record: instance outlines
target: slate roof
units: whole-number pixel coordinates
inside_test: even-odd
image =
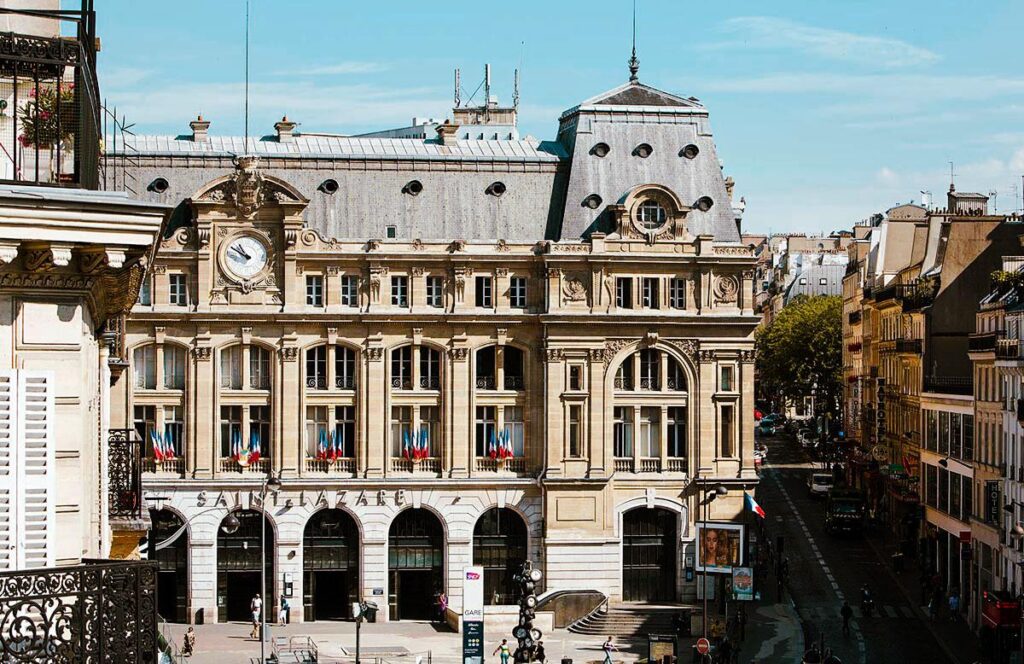
[[[269,157],[297,158],[314,156],[318,158],[361,159],[367,158],[384,159],[469,160],[492,160],[556,162],[567,157],[564,147],[557,142],[541,141],[529,138],[513,140],[459,140],[455,145],[443,145],[436,139],[419,139],[365,138],[298,134],[289,142],[278,142],[275,135],[250,140],[247,151],[244,138],[239,136],[210,136],[204,141],[195,142],[188,136],[137,136],[132,139],[132,150],[147,155],[180,155],[227,156],[248,153]]]

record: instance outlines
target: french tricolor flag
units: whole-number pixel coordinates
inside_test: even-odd
[[[767,516],[763,509],[749,493],[744,493],[746,508],[753,512],[763,519]]]

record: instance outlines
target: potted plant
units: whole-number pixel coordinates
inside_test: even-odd
[[[59,142],[63,155],[72,155],[74,131],[77,115],[77,107],[73,83],[58,82],[54,84],[37,85],[29,93],[29,99],[16,111],[21,130],[18,140],[24,150],[25,179],[42,179],[46,174],[51,181],[55,175],[52,171],[53,153]],[[42,166],[44,153],[48,163],[44,174]],[[38,165],[34,157],[38,150],[40,157]]]

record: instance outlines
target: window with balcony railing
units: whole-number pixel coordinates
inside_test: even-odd
[[[499,346],[493,345],[478,349],[475,354],[474,384],[477,389],[484,390],[493,390],[500,389],[516,391],[525,390],[525,377],[524,373],[525,363],[523,351],[516,347],[507,345]]]

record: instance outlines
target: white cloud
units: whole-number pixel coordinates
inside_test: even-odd
[[[731,18],[723,23],[723,31],[735,37],[735,41],[710,45],[711,48],[730,48],[741,47],[765,50],[789,50],[829,59],[885,68],[913,67],[932,64],[940,60],[939,55],[929,50],[895,39],[860,35],[848,32],[806,25],[785,19],[761,16]]]
[[[388,69],[387,65],[376,62],[354,61],[343,61],[332,64],[313,66],[274,71],[273,75],[290,76],[312,76],[335,75],[355,75],[381,72]]]
[[[895,171],[887,167],[882,167],[876,174],[876,179],[881,183],[887,185],[891,185],[895,184],[899,181],[899,177]]]

